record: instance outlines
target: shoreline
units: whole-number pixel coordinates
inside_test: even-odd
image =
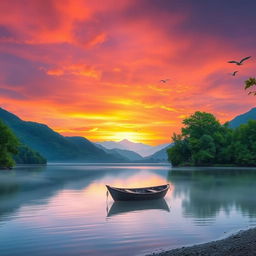
[[[256,227],[246,230],[241,230],[231,235],[226,238],[205,243],[201,244],[173,249],[165,251],[151,253],[145,255],[150,256],[233,256],[231,255],[238,256],[256,256]]]

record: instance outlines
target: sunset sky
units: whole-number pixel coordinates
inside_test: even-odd
[[[93,141],[128,139],[153,145],[170,142],[172,133],[180,131],[182,119],[197,110],[211,112],[222,122],[229,120],[255,106],[256,97],[248,96],[243,87],[243,81],[256,74],[256,34],[255,30],[256,18],[256,0],[250,0],[193,0],[28,0],[1,0],[0,8],[0,106],[24,119],[44,123],[65,136],[83,136]],[[226,61],[240,59],[247,56],[253,57],[239,67]],[[238,69],[237,78],[229,74]],[[166,78],[170,79],[166,84],[158,81]]]

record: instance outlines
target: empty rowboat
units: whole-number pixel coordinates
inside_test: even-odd
[[[169,188],[169,183],[164,185],[150,187],[138,188],[118,188],[107,185],[106,186],[114,201],[121,201],[142,200],[149,200],[163,198],[166,194]]]

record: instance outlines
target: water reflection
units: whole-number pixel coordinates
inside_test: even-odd
[[[172,248],[216,239],[228,232],[255,224],[256,216],[256,200],[254,196],[256,188],[256,171],[236,169],[174,169],[170,171],[170,166],[88,165],[76,164],[78,165],[50,165],[41,169],[35,169],[26,167],[6,172],[0,172],[0,254],[21,256],[30,254],[40,256],[60,255],[64,256],[77,255],[104,255],[108,256],[119,255],[125,256],[138,254],[165,247]],[[123,187],[143,187],[167,183],[168,179],[171,187],[163,201],[127,202],[115,202],[109,197],[106,205],[106,184]]]
[[[42,205],[47,204],[50,199],[60,191],[67,187],[78,190],[88,186],[95,180],[108,174],[109,175],[113,171],[100,168],[94,168],[93,166],[85,170],[83,166],[75,166],[60,165],[56,166],[20,166],[17,168],[10,171],[6,171],[0,172],[0,222],[2,218],[14,212],[24,205],[36,205],[40,204]],[[118,174],[119,170],[115,170],[115,173]],[[91,170],[95,169],[95,171]]]
[[[155,166],[137,166],[65,165],[49,165],[38,171],[31,167],[21,168],[7,172],[0,172],[0,185],[2,189],[0,193],[0,241],[1,255],[26,255],[31,254],[40,256],[63,255],[130,255],[151,244],[156,232],[151,232],[151,228],[165,226],[163,218],[168,211],[163,202],[158,204],[139,206],[134,205],[122,215],[122,219],[116,218],[112,221],[106,221],[106,191],[105,184],[115,184],[121,186],[140,186],[155,185],[165,183],[169,167]],[[121,212],[120,206],[114,204],[109,215]],[[153,225],[149,225],[156,214],[160,217]],[[15,239],[15,246],[12,245]],[[109,203],[113,202],[110,198]]]
[[[169,172],[168,179],[175,186],[174,197],[183,198],[182,204],[183,210],[183,215],[186,217],[194,217],[194,218],[211,222],[222,209],[228,216],[232,210],[241,211],[244,215],[248,215],[250,217],[256,217],[256,197],[254,196],[256,192],[256,169],[216,168],[212,169],[208,168],[190,169],[174,169]]]
[[[148,167],[144,166],[114,165],[94,165],[78,164],[74,165],[64,164],[42,166],[19,166],[18,168],[8,171],[0,171],[0,222],[1,220],[1,216],[6,216],[25,205],[47,204],[51,198],[63,189],[82,190],[86,189],[86,193],[90,196],[90,202],[87,202],[93,204],[95,199],[103,198],[106,192],[105,184],[108,183],[114,184],[118,186],[149,186],[161,183],[166,180],[166,176],[167,172],[162,172],[160,166],[152,166]],[[149,173],[149,170],[155,170],[155,174]],[[97,182],[103,179],[105,181]]]
[[[134,212],[149,210],[157,210],[169,212],[171,210],[170,209],[165,199],[161,199],[157,200],[153,200],[139,201],[115,202],[111,205],[110,209],[107,208],[107,217],[112,217],[116,215],[119,215]]]

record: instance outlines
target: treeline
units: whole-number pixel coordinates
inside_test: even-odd
[[[37,152],[31,149],[25,145],[20,145],[18,148],[18,153],[15,155],[13,157],[17,165],[18,164],[46,164],[47,162],[48,161]]]
[[[39,154],[20,142],[13,132],[1,121],[0,122],[0,168],[11,168],[16,164],[14,163],[21,164],[46,164],[46,159],[44,158]]]
[[[228,128],[228,122],[222,125],[212,114],[204,112],[195,112],[193,115],[183,120],[184,127],[182,129],[180,134],[174,134],[172,138],[174,143],[174,146],[168,150],[168,158],[173,166],[214,166],[219,165],[242,166],[256,166],[256,120],[251,120],[246,124],[241,125],[235,129]]]

